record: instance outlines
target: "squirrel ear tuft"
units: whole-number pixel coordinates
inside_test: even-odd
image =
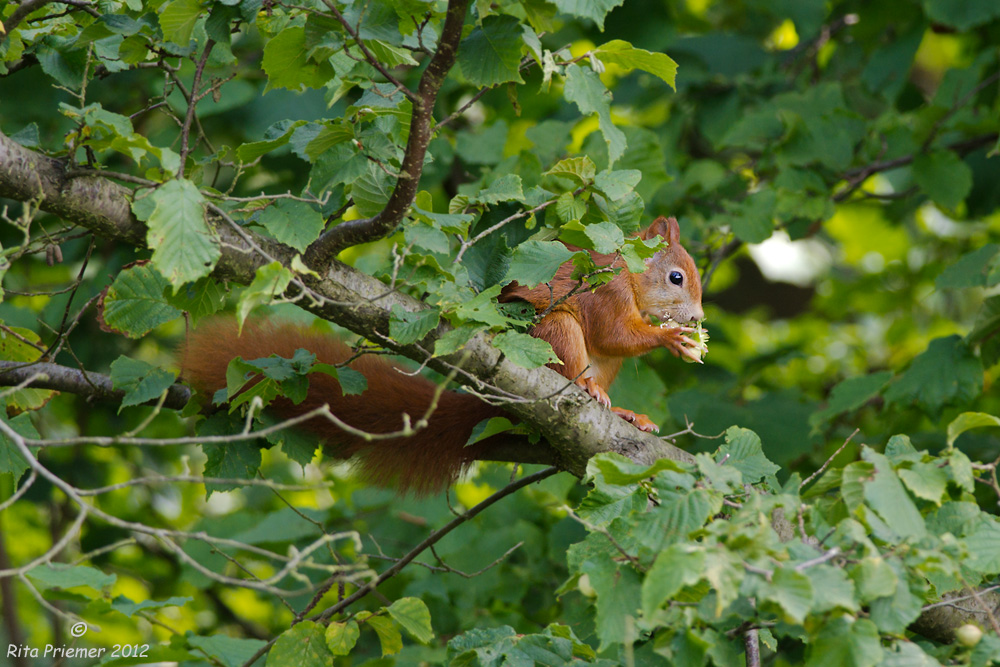
[[[679,224],[675,217],[671,217],[667,220],[668,228],[668,233],[665,237],[672,246],[680,243],[680,237]]]
[[[680,235],[678,221],[673,217],[668,218],[660,216],[645,230],[639,236],[644,240],[648,240],[656,236],[660,236],[672,245],[679,243]]]

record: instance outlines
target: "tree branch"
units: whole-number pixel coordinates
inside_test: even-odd
[[[848,187],[833,196],[833,201],[838,202],[846,200],[852,194],[873,174],[894,169],[911,164],[920,155],[927,152],[925,146],[921,151],[889,160],[879,161],[860,167],[848,170],[842,176],[849,183]],[[998,133],[992,133],[948,144],[945,148],[963,156],[980,148],[996,142],[998,137]]]
[[[53,363],[24,363],[0,360],[0,386],[16,386],[24,384],[25,388],[44,389],[81,395],[90,400],[108,401],[120,404],[125,396],[126,391],[114,389],[110,377],[101,373],[87,372]],[[184,385],[174,384],[167,391],[167,396],[163,403],[163,407],[180,411],[187,403],[191,394],[190,389]],[[153,399],[144,405],[154,405],[159,402]]]
[[[374,217],[340,223],[324,234],[307,249],[304,258],[307,264],[317,269],[344,248],[382,238],[392,232],[400,222],[416,196],[426,152],[432,136],[431,122],[437,96],[446,77],[455,62],[469,0],[449,0],[445,21],[436,51],[421,77],[413,105],[408,141],[400,171],[400,175],[385,207]]]

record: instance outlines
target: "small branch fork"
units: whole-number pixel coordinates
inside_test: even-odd
[[[456,528],[477,515],[500,500],[523,488],[553,475],[559,470],[554,467],[549,467],[509,484],[467,511],[457,516],[444,526],[431,534],[376,578],[359,588],[356,592],[320,613],[309,618],[309,621],[326,622],[355,602],[374,592],[379,585],[396,575],[422,552],[429,549]],[[277,640],[277,636],[262,647],[244,663],[243,667],[249,667],[261,657],[266,654]],[[513,548],[497,560],[505,558]],[[495,563],[484,568],[489,570]]]
[[[376,240],[387,235],[398,225],[415,198],[426,152],[432,136],[431,120],[438,93],[450,69],[454,66],[469,0],[449,0],[444,24],[436,51],[422,74],[416,94],[401,87],[412,101],[413,107],[408,140],[398,180],[386,205],[379,213],[370,218],[344,222],[327,231],[307,249],[304,258],[307,264],[314,267],[322,266],[325,261],[347,247]],[[325,4],[332,7],[332,2],[324,0]],[[337,16],[347,25],[338,11]],[[358,44],[365,50],[359,39]]]

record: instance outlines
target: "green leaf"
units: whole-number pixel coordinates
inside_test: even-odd
[[[581,238],[572,234],[575,229],[582,230],[583,226],[579,221],[587,212],[587,206],[583,200],[574,196],[573,192],[567,191],[557,198],[554,208],[559,219],[566,223],[560,233],[561,238],[565,232],[567,237],[566,241],[583,247],[588,247],[589,243],[585,236]],[[569,224],[575,222],[575,225]]]
[[[460,44],[458,52],[458,62],[464,76],[476,87],[489,87],[508,82],[524,83],[519,72],[522,42],[522,29],[519,21],[511,15],[488,16]]]
[[[733,213],[723,217],[731,226],[737,237],[747,243],[760,243],[770,238],[774,229],[774,216],[777,199],[775,191],[769,189],[763,189],[750,195],[737,207]]]
[[[582,226],[582,231],[588,241],[582,247],[594,249],[597,253],[608,254],[616,252],[625,241],[624,235],[619,227],[611,222],[606,221]]]
[[[947,428],[947,443],[950,448],[956,440],[962,433],[975,428],[986,427],[1000,427],[1000,418],[986,413],[978,412],[965,412],[950,422]]]
[[[589,185],[594,180],[596,173],[596,167],[592,159],[587,156],[574,157],[561,160],[542,175],[568,178],[574,181],[581,186]]]
[[[365,167],[361,176],[354,181],[351,187],[350,193],[359,212],[365,216],[372,216],[378,214],[385,206],[391,195],[393,186],[392,179],[377,166],[370,163]]]
[[[389,323],[390,329],[390,337],[404,345],[408,345],[422,339],[431,331],[437,327],[440,317],[440,311],[435,308],[428,308],[413,312],[405,311],[399,304],[392,306],[391,315]]]
[[[564,96],[566,100],[575,104],[583,115],[597,114],[600,128],[608,148],[609,168],[624,154],[626,147],[626,139],[624,133],[612,123],[610,112],[611,95],[596,73],[589,69],[585,69],[574,64],[567,67],[566,83],[564,89]]]
[[[112,587],[118,578],[114,575],[106,574],[97,569],[86,566],[71,566],[45,563],[29,570],[25,573],[36,585],[43,589],[60,589],[64,590],[77,587],[87,587],[99,592]]]
[[[197,280],[210,273],[221,255],[219,242],[205,219],[205,201],[198,189],[191,181],[173,179],[147,195],[156,205],[148,220],[147,244],[154,250],[151,259],[152,264],[169,283],[176,288],[184,283]]]
[[[733,426],[726,431],[726,444],[720,447],[718,454],[721,460],[725,457],[725,464],[734,467],[742,473],[744,483],[756,483],[765,477],[775,475],[781,468],[766,458],[763,452],[761,440],[757,434],[750,430]]]
[[[189,313],[195,325],[203,318],[218,312],[223,308],[227,294],[225,288],[218,282],[209,276],[198,281],[182,285],[174,294],[172,290],[167,289],[166,281],[161,279],[164,287],[163,296],[167,303],[181,311]]]
[[[974,328],[967,336],[968,341],[979,346],[984,366],[990,368],[1000,361],[1000,296],[994,296],[985,299],[976,320]],[[1000,266],[996,267],[1000,271]]]
[[[442,356],[451,354],[462,348],[478,333],[485,329],[481,325],[473,324],[464,324],[444,333],[435,343],[434,356]]]
[[[382,616],[370,616],[363,620],[370,627],[375,630],[380,642],[383,657],[387,655],[393,655],[402,650],[402,637],[400,631],[392,622],[389,618]]]
[[[716,617],[721,616],[723,610],[737,599],[741,585],[745,576],[743,564],[738,556],[720,548],[706,554],[705,577],[716,594],[716,601],[714,612]]]
[[[407,225],[404,229],[404,238],[407,244],[432,252],[442,254],[448,254],[451,248],[450,242],[448,236],[440,229],[433,226],[417,222],[418,223]]]
[[[241,667],[265,644],[263,640],[235,638],[222,634],[205,637],[199,637],[189,632],[185,638],[186,642],[193,647],[201,650],[208,656],[217,660],[225,667]],[[204,659],[200,654],[198,660]]]
[[[663,241],[659,236],[646,240],[638,238],[626,239],[621,249],[622,257],[625,259],[628,270],[633,273],[641,273],[645,271],[646,267],[645,261],[654,256],[659,250]]]
[[[524,201],[524,195],[522,189],[522,182],[521,177],[515,174],[507,174],[494,181],[485,189],[476,194],[472,201],[489,205],[498,203],[502,201]]]
[[[774,572],[771,579],[763,588],[762,599],[774,603],[783,611],[783,618],[787,623],[802,624],[811,609],[814,597],[814,591],[811,581],[808,576],[789,567],[779,567]]]
[[[652,566],[646,574],[641,590],[642,609],[646,618],[653,618],[655,611],[673,599],[675,595],[685,587],[692,586],[701,581],[704,575],[705,557],[702,550],[691,544],[675,543],[659,553]]]
[[[869,557],[864,559],[851,571],[851,576],[857,587],[860,602],[865,603],[878,598],[894,595],[898,585],[898,577],[890,565],[882,557]]]
[[[628,70],[639,69],[657,76],[673,89],[676,90],[675,82],[677,69],[677,63],[666,54],[649,52],[643,49],[633,47],[630,43],[622,40],[613,40],[602,45],[593,51],[594,55],[603,62],[607,64],[613,64]]]
[[[965,453],[957,449],[951,449],[947,454],[949,469],[953,481],[961,488],[969,493],[973,493],[975,488],[974,475],[971,461]]]
[[[165,38],[170,41],[183,47],[187,47],[196,23],[203,10],[201,0],[173,0],[159,9],[159,23]]]
[[[822,613],[839,608],[855,613],[859,607],[856,597],[854,583],[841,568],[822,564],[806,568],[804,572],[810,579],[814,595],[812,606],[812,613]]]
[[[548,342],[523,333],[507,331],[499,334],[493,338],[492,343],[497,348],[511,361],[519,366],[530,369],[536,368],[551,363],[562,364]]]
[[[238,441],[229,443],[203,443],[202,446],[207,456],[204,471],[204,476],[223,479],[246,480],[253,479],[261,465],[261,452],[259,444],[254,441]],[[209,485],[211,490],[223,491],[239,488],[237,484],[213,484]]]
[[[623,170],[606,170],[597,174],[594,185],[612,200],[617,201],[621,200],[634,191],[642,178],[642,174],[639,170],[631,169]]]
[[[266,663],[266,667],[324,667],[332,663],[333,656],[326,644],[324,627],[311,621],[302,621],[281,634],[269,652]]]
[[[259,268],[253,281],[243,292],[240,296],[237,308],[237,319],[241,327],[253,309],[260,305],[267,304],[284,293],[293,278],[292,273],[276,261]]]
[[[499,433],[508,431],[515,428],[509,419],[502,417],[492,417],[478,423],[473,429],[465,446],[469,446]]]
[[[937,151],[932,153],[919,155],[914,159],[912,168],[914,179],[921,190],[937,204],[947,209],[953,209],[967,197],[972,188],[973,181],[971,168],[952,151]]]
[[[679,492],[667,489],[660,489],[660,507],[639,517],[633,530],[636,539],[651,553],[658,553],[665,545],[685,541],[691,533],[704,527],[705,523],[722,508],[722,499],[719,493],[704,489],[698,489],[688,492]]]
[[[334,77],[334,70],[328,62],[316,63],[309,58],[310,48],[306,43],[304,26],[289,26],[267,41],[264,46],[261,68],[267,74],[268,80],[264,93],[273,89],[284,88],[298,92],[302,87],[321,88]]]
[[[497,658],[514,646],[517,636],[513,628],[506,626],[496,628],[475,628],[451,639],[448,643],[448,656],[450,660],[449,665],[456,667],[471,667],[475,665],[494,665],[498,663]]]
[[[961,32],[965,32],[976,26],[983,25],[995,19],[1000,17],[1000,6],[992,0],[964,0],[960,2],[955,2],[951,0],[922,0],[928,16],[935,21],[955,28]]]
[[[897,567],[897,585],[893,594],[873,600],[869,606],[871,620],[876,624],[881,632],[885,633],[902,634],[911,623],[916,620],[922,610],[922,600],[910,590],[906,577],[902,576],[901,567]]]
[[[353,127],[349,124],[341,120],[324,124],[317,134],[308,139],[304,149],[305,155],[310,161],[315,162],[319,157],[330,149],[337,145],[355,138]],[[294,150],[296,145],[295,140],[298,135],[293,135],[292,140]]]
[[[456,138],[455,151],[466,163],[474,165],[497,165],[503,158],[504,150],[509,134],[508,124],[502,119],[475,131],[460,131]]]
[[[413,58],[409,51],[401,47],[397,47],[379,40],[370,40],[365,42],[373,56],[390,69],[402,65],[416,66],[420,63]]]
[[[336,622],[332,622],[326,627],[325,636],[327,647],[334,656],[345,656],[349,654],[354,647],[360,635],[360,630],[358,624],[353,619],[344,623]]]
[[[238,147],[236,151],[237,158],[244,163],[249,163],[266,154],[278,148],[288,144],[294,132],[300,127],[305,125],[305,121],[290,122],[285,120],[271,126],[265,133],[265,140],[261,141],[246,143]]]
[[[142,404],[159,398],[176,380],[176,375],[161,368],[153,366],[145,362],[122,356],[112,362],[110,376],[114,389],[123,390],[127,393],[122,401],[119,412],[125,407]]]
[[[497,305],[496,298],[500,293],[501,289],[499,285],[495,285],[481,292],[471,299],[458,305],[454,310],[454,315],[464,324],[472,322],[479,322],[492,327],[504,327],[514,322],[499,311]]]
[[[964,255],[957,261],[949,266],[936,278],[935,285],[937,289],[948,289],[974,287],[988,287],[1000,281],[1000,277],[994,269],[995,265],[995,259],[1000,251],[1000,244],[990,243],[978,249]]]
[[[845,466],[841,472],[841,483],[843,498],[848,509],[853,512],[864,502],[864,489],[863,484],[871,479],[874,473],[874,467],[871,463],[864,461],[855,461]]]
[[[813,643],[807,647],[805,667],[872,667],[880,662],[883,654],[878,629],[872,622],[866,619],[853,620],[847,616],[838,616],[821,625]]]
[[[898,469],[898,475],[910,491],[916,496],[934,503],[940,505],[944,496],[949,476],[947,472],[937,464],[925,462],[916,462],[908,469],[904,468]]]
[[[542,283],[546,283],[552,280],[561,265],[572,258],[576,254],[561,243],[549,241],[526,241],[515,248],[510,261],[510,265],[505,280],[509,281],[514,280],[526,287],[533,288]]]
[[[600,641],[599,651],[605,650],[608,646],[625,641],[627,624],[633,623],[639,611],[637,605],[641,595],[640,580],[636,572],[629,566],[621,566],[606,554],[584,562],[580,568],[581,573],[587,574],[597,595],[595,624],[597,637]]]
[[[27,470],[31,467],[29,463],[15,444],[5,433],[0,432],[0,474],[11,474],[15,485]],[[31,421],[28,413],[23,413],[13,418],[8,418],[5,411],[0,411],[0,420],[22,437],[28,439],[39,439],[40,435]]]
[[[0,359],[5,361],[22,362],[28,363],[37,361],[41,358],[46,346],[41,343],[41,339],[37,333],[27,328],[5,325],[0,331]],[[45,405],[56,392],[50,390],[27,388],[18,389],[6,388],[3,392],[3,402],[11,415],[19,412],[38,410]]]
[[[169,303],[169,299],[163,295],[169,284],[151,263],[142,262],[123,269],[117,276],[100,303],[99,318],[106,329],[123,334],[130,338],[140,338],[156,327],[180,316],[181,312]]]
[[[613,9],[623,4],[625,0],[552,0],[561,13],[568,14],[593,21],[603,33],[604,27],[604,21],[607,14]]]
[[[924,520],[910,496],[908,495],[888,458],[867,447],[863,447],[862,456],[865,460],[871,462],[875,467],[874,479],[864,484],[864,496],[866,501],[900,538],[918,538],[926,535],[926,526]]]
[[[111,608],[126,616],[131,617],[139,612],[154,609],[161,609],[167,607],[181,607],[194,599],[190,597],[171,597],[165,600],[147,600],[140,602],[134,602],[121,594],[111,602]]]
[[[973,533],[966,538],[966,544],[969,551],[969,559],[964,563],[969,567],[981,573],[994,575],[1000,571],[1000,525],[995,518],[981,515],[979,524]]]
[[[914,359],[909,368],[889,386],[884,395],[887,402],[892,403],[915,402],[933,415],[937,415],[946,404],[967,404],[983,391],[983,370],[981,360],[975,356],[961,337],[954,335],[932,340],[926,351]]]
[[[434,636],[430,612],[426,605],[421,599],[413,597],[407,597],[394,601],[387,609],[389,615],[415,639],[426,645]]]
[[[835,416],[857,409],[879,393],[894,375],[891,371],[882,371],[864,376],[849,378],[839,383],[832,389],[829,400],[825,408],[812,414],[809,419],[811,425],[818,426]]]
[[[277,240],[302,252],[318,237],[325,224],[325,219],[314,207],[304,202],[286,199],[282,199],[262,211],[257,221]]]
[[[677,462],[665,458],[659,459],[653,463],[648,465],[636,463],[617,453],[602,453],[591,458],[587,464],[587,473],[585,479],[596,483],[597,488],[602,488],[608,485],[615,486],[629,486],[654,476],[662,471],[685,473],[685,469]],[[693,484],[694,478],[689,476],[689,483]]]

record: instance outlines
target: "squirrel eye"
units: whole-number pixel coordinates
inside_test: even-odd
[[[671,283],[678,286],[682,285],[683,281],[683,275],[678,271],[672,271],[669,275],[669,279]]]

